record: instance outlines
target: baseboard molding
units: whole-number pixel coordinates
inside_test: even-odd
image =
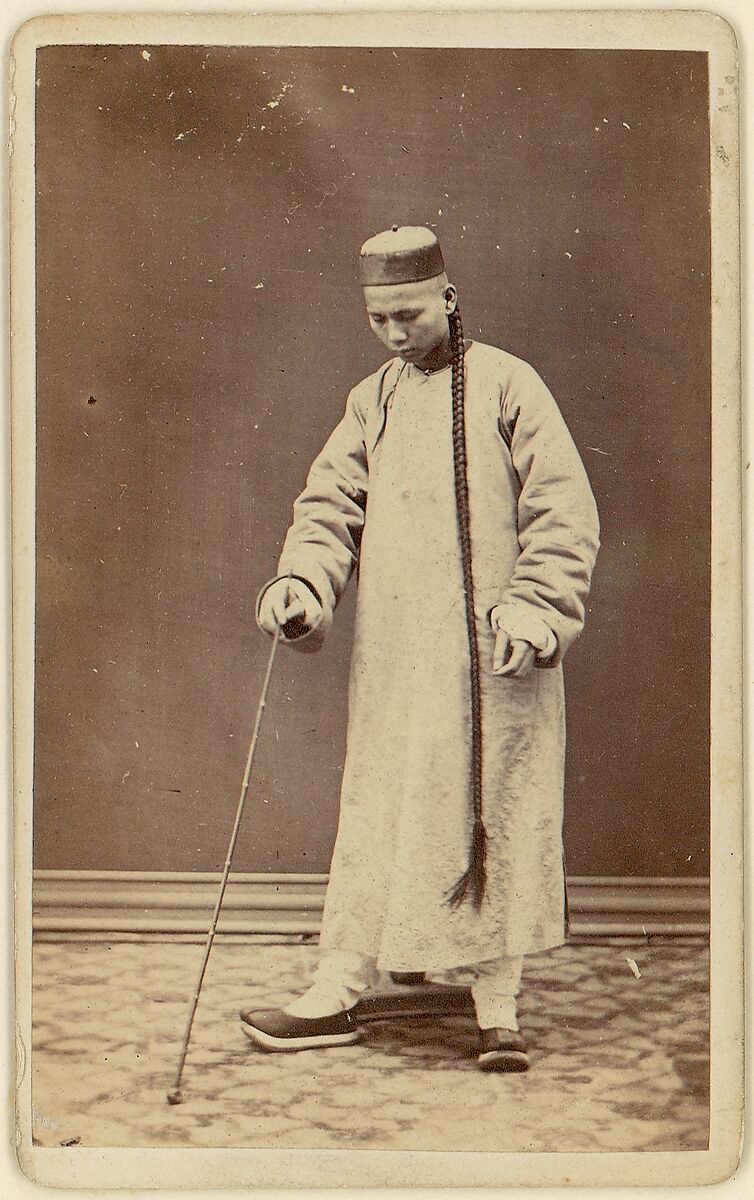
[[[205,937],[216,899],[220,875],[212,873],[59,871],[40,870],[34,873],[33,900],[33,931],[36,940],[126,940],[164,938],[193,941]],[[568,882],[572,937],[707,936],[709,929],[709,887],[707,878],[571,877]],[[234,873],[230,877],[218,926],[218,935],[235,939],[263,935],[281,939],[314,937],[318,934],[327,880],[327,875],[264,874]]]

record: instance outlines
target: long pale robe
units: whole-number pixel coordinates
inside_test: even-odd
[[[323,623],[313,638],[315,646],[330,624],[336,604],[358,562],[358,593],[350,678],[347,741],[339,824],[322,924],[321,947],[372,955],[384,969],[441,971],[504,955],[531,953],[562,943],[565,934],[562,837],[565,730],[561,658],[583,626],[585,600],[598,544],[598,519],[591,489],[577,450],[551,394],[531,366],[494,347],[472,342],[466,353],[465,414],[476,623],[481,663],[483,759],[483,818],[487,836],[487,886],[479,912],[468,899],[453,912],[446,895],[468,864],[471,829],[469,660],[454,489],[450,367],[431,376],[395,358],[351,391],[343,419],[312,466],[285,543],[278,572],[308,579],[323,603]],[[557,650],[523,681],[492,675],[494,635],[488,615],[499,604],[505,630],[542,648],[555,635]]]

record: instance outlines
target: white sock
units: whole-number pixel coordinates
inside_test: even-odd
[[[517,1032],[519,1028],[517,1013],[517,997],[523,965],[523,956],[510,956],[474,965],[474,969],[476,977],[471,989],[479,1028],[501,1028]]]
[[[328,1016],[353,1007],[361,995],[376,980],[376,964],[374,959],[359,954],[341,951],[334,951],[323,956],[316,972],[313,984],[305,993],[284,1007],[283,1011],[290,1015],[310,1019]]]
[[[306,1018],[315,1018],[329,1016],[352,1007],[358,1000],[360,993],[345,987],[327,987],[323,985],[314,984],[299,997],[284,1007],[283,1011],[289,1015]]]

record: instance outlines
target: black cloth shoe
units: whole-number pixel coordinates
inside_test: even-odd
[[[242,1010],[240,1016],[244,1033],[266,1051],[295,1051],[313,1048],[351,1044],[359,1038],[359,1029],[350,1009],[341,1011],[333,1015],[319,1018],[305,1018],[293,1016],[281,1010]]]
[[[480,1029],[480,1051],[478,1057],[478,1065],[482,1071],[519,1072],[528,1070],[529,1064],[527,1053],[527,1045],[519,1033],[510,1030],[498,1028]]]
[[[424,972],[391,972],[389,974],[391,979],[394,983],[406,986],[417,986],[425,983],[426,977]]]

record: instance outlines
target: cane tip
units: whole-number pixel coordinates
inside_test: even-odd
[[[179,1089],[175,1089],[167,1094],[167,1103],[171,1105],[178,1105],[184,1102],[181,1091]]]

